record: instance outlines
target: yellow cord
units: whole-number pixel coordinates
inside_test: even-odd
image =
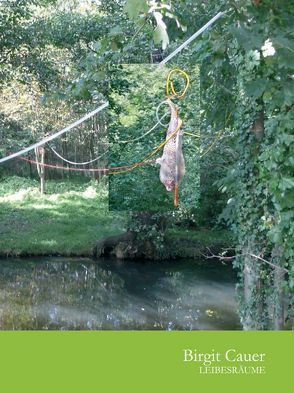
[[[219,132],[211,144],[207,149],[205,152],[200,155],[200,158],[204,157],[214,146],[216,143],[221,137],[225,132],[226,131],[226,127],[231,117],[232,113],[230,113],[225,122],[224,129]]]
[[[180,69],[174,69],[169,72],[166,83],[166,92],[167,98],[171,99],[173,97],[180,99],[185,96],[190,84],[190,80],[188,74],[184,71]],[[129,168],[119,171],[108,172],[110,175],[114,175],[119,174],[126,173],[131,171],[145,163],[148,159],[152,157],[165,146],[168,141],[175,136],[182,126],[182,120],[179,119],[179,124],[176,130],[164,141],[160,144],[151,152],[147,155],[140,161],[136,163]],[[177,92],[175,89],[174,84],[172,80],[172,75],[177,74],[185,78],[186,84],[182,92]],[[171,89],[172,94],[169,93]]]
[[[191,133],[185,131],[184,134],[187,135],[197,138],[200,138],[200,135],[195,134]]]
[[[184,71],[180,69],[174,69],[169,72],[166,83],[166,94],[169,99],[173,97],[175,97],[179,99],[183,98],[185,96],[190,84],[190,80],[188,74]],[[177,74],[181,76],[185,79],[186,84],[182,92],[177,92],[175,89],[174,84],[172,80],[172,75]]]
[[[150,158],[152,157],[165,146],[167,142],[175,136],[180,129],[182,125],[182,121],[180,118],[179,124],[177,128],[166,140],[161,143],[151,152],[147,155],[140,161],[136,163],[131,167],[127,169],[121,171],[109,172],[110,175],[122,174],[123,173],[129,172],[140,166]]]

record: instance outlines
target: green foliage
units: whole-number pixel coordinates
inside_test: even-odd
[[[141,102],[146,92],[127,75],[115,82],[107,71],[108,64],[149,63],[156,45],[164,48],[163,57],[202,26],[221,9],[227,11],[226,15],[194,42],[176,58],[174,66],[184,68],[199,63],[201,70],[202,109],[192,118],[184,118],[186,131],[194,133],[202,123],[201,144],[195,152],[201,160],[202,190],[200,215],[185,205],[171,217],[161,215],[146,223],[133,215],[129,225],[143,237],[149,236],[159,249],[165,232],[158,227],[163,217],[183,223],[190,216],[208,226],[215,225],[218,212],[226,205],[221,218],[234,230],[237,241],[237,258],[235,264],[240,273],[240,314],[246,328],[272,329],[280,311],[280,291],[293,291],[293,134],[293,69],[294,65],[293,46],[293,3],[285,0],[241,1],[206,1],[180,0],[175,2],[134,0],[102,1],[90,7],[88,12],[81,12],[77,4],[64,5],[60,3],[28,1],[3,3],[0,9],[0,59],[1,87],[7,92],[22,83],[29,85],[37,82],[38,88],[33,89],[38,99],[45,90],[48,104],[50,96],[60,106],[61,98],[68,101],[74,111],[84,103],[96,103],[105,97],[109,81],[116,95],[110,98],[114,115],[119,117],[126,102],[123,98],[124,93],[130,102],[126,117],[120,117],[117,130],[118,136],[125,127],[130,131],[129,138],[154,124],[150,117],[155,108],[148,106],[141,112]],[[1,118],[2,153],[36,139],[46,132],[34,118],[31,108],[21,121],[9,107],[2,93]],[[191,187],[199,193],[198,175],[199,165],[192,162],[194,141],[185,137],[185,147],[195,170],[187,173],[187,192],[183,198],[190,204]],[[113,152],[116,163],[123,161],[122,156],[133,160],[147,149],[127,147]],[[125,177],[126,182],[118,181],[117,190],[137,187],[142,172],[134,172],[134,176]],[[189,112],[198,98],[198,90],[193,88],[181,105],[184,114]],[[142,199],[150,193],[150,186],[139,190],[138,201],[144,209],[149,208],[148,203],[142,205]],[[58,126],[58,121],[49,115],[41,119],[42,124]],[[22,96],[40,113],[42,108],[22,92]],[[156,168],[151,168],[149,177],[144,178],[149,185],[156,176]],[[120,199],[124,193],[117,192],[115,196],[117,205],[122,205],[126,202]],[[249,289],[245,269],[249,266],[252,285]],[[75,112],[64,105],[62,117],[65,122],[66,114]],[[285,268],[290,272],[280,279],[276,273]],[[280,268],[275,268],[251,255],[258,256]],[[74,143],[68,145],[69,154],[73,154]],[[89,147],[93,141],[89,135],[85,146]],[[160,95],[153,91],[153,96],[160,100]]]
[[[157,106],[165,99],[165,88],[167,75],[171,68],[161,69],[155,66],[139,65],[126,65],[122,66],[112,66],[110,73],[110,83],[109,94],[110,106],[109,129],[110,152],[109,159],[110,167],[140,162],[144,158],[165,140],[167,127],[159,126],[143,138],[140,138],[157,123],[155,115]],[[168,211],[173,210],[173,193],[167,192],[159,180],[159,166],[154,163],[129,171],[121,170],[121,173],[110,175],[110,208],[116,210],[151,211]],[[191,71],[186,68],[193,80],[185,98],[178,102],[174,101],[179,107],[179,115],[183,120],[183,131],[189,132],[194,135],[184,135],[184,144],[183,149],[186,162],[186,174],[180,188],[180,203],[182,208],[190,211],[198,208],[199,190],[199,180],[198,139],[192,136],[199,136],[199,117],[194,115],[199,101],[198,67],[191,67]],[[152,162],[163,154],[160,150],[156,155],[147,160]],[[164,106],[160,117],[169,110]],[[162,121],[168,124],[168,117]]]
[[[131,19],[136,18],[141,14],[139,13],[144,13],[148,12],[149,8],[147,3],[146,0],[127,0],[126,4],[124,8],[124,9],[128,14]]]
[[[197,231],[189,229],[173,228],[167,232],[170,234],[168,235],[175,239],[180,240],[190,239],[192,241],[197,241],[201,244],[203,248],[206,247],[215,247],[219,245],[230,247],[234,244],[235,240],[233,235],[231,231],[225,230],[214,230],[216,231],[208,230],[204,230],[202,229]]]
[[[256,8],[248,4],[236,17],[240,22],[238,27],[228,28],[230,42],[227,51],[232,67],[237,69],[237,77],[234,82],[236,94],[231,98],[235,107],[232,126],[237,137],[235,146],[237,158],[224,179],[218,182],[221,188],[229,197],[227,206],[222,216],[230,224],[238,239],[239,256],[234,264],[240,271],[239,293],[242,306],[240,312],[243,323],[249,328],[262,329],[272,328],[279,314],[278,295],[282,288],[292,288],[292,277],[276,282],[277,271],[284,268],[293,269],[293,207],[289,201],[293,193],[291,153],[293,149],[290,136],[290,122],[294,120],[289,107],[290,97],[286,86],[290,83],[291,63],[285,68],[284,53],[280,51],[279,46],[274,44],[275,38],[283,36],[287,42],[290,31],[289,16],[292,7],[285,3],[264,2]],[[248,278],[244,278],[244,270],[251,266],[251,281],[253,285],[249,287]],[[279,267],[274,268],[251,256],[260,256]],[[251,291],[250,299],[247,295]],[[291,57],[288,51],[287,56]]]
[[[177,27],[182,29],[182,31],[186,31],[186,26],[182,25],[178,17],[175,13],[172,6],[171,2],[163,0],[164,1],[148,0],[127,0],[124,9],[128,14],[130,18],[135,20],[142,27],[147,21],[153,28],[153,40],[155,45],[158,46],[161,44],[162,49],[165,50],[169,44],[170,40],[169,41],[168,27],[171,27],[173,22]],[[144,19],[143,25],[141,24],[143,19]]]
[[[5,178],[1,179],[0,184],[0,196],[4,196],[9,195],[14,193],[18,190],[23,189],[30,190],[38,188],[39,183],[38,181],[34,179],[24,178],[17,176],[12,176]]]

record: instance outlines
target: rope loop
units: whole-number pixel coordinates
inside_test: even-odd
[[[187,73],[184,71],[180,69],[176,68],[176,69],[171,70],[168,75],[166,83],[166,92],[167,98],[171,99],[173,97],[177,97],[175,98],[181,99],[185,96],[190,84],[190,79]],[[177,92],[174,85],[172,78],[175,74],[182,77],[185,81],[185,86],[182,92]]]
[[[167,116],[170,113],[166,112],[160,119],[159,116],[159,111],[161,107],[163,104],[167,104],[168,106],[168,102],[169,101],[165,100],[163,101],[157,106],[156,110],[156,114],[157,124],[159,124],[163,127],[167,127],[169,125],[169,121],[168,123],[163,123],[160,121],[164,119],[163,118]]]

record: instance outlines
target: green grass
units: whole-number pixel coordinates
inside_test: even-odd
[[[15,177],[10,177],[0,181],[0,256],[50,255],[73,256],[91,256],[93,247],[99,238],[116,234],[123,232],[127,216],[119,212],[109,212],[108,207],[108,197],[106,184],[98,184],[94,181],[83,182],[71,181],[46,181],[46,195],[41,196],[39,192],[39,184],[37,180]],[[187,230],[179,227],[168,230],[168,237],[172,240],[184,240],[184,243],[197,248],[202,248],[214,246],[230,246],[234,243],[231,232],[224,230]]]
[[[0,255],[65,255],[91,255],[94,244],[100,237],[121,233],[124,229],[124,215],[117,213],[108,212],[108,200],[106,183],[99,185],[93,181],[84,183],[64,181],[47,181],[46,188],[46,195],[41,196],[38,190],[38,181],[34,180],[16,177],[11,177],[0,181]]]

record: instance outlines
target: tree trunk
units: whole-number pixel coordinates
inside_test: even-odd
[[[243,281],[244,285],[244,303],[245,309],[243,319],[243,326],[244,330],[258,330],[262,328],[261,324],[263,311],[264,307],[262,295],[263,284],[260,275],[260,268],[257,261],[250,255],[261,255],[260,250],[256,250],[256,244],[250,240],[250,235],[247,233],[248,240],[247,244],[243,251],[244,257]],[[254,133],[257,142],[252,147],[252,154],[254,155],[259,154],[259,145],[264,136],[264,111],[262,110],[257,113],[250,131]]]
[[[284,327],[285,318],[284,313],[285,315],[284,304],[284,293],[283,284],[285,277],[285,272],[283,268],[276,268],[273,275],[273,314],[272,329],[277,330],[282,330]],[[276,266],[281,266],[281,261],[282,251],[281,247],[276,247],[273,251],[273,260]]]
[[[283,288],[284,274],[284,270],[282,269],[275,269],[274,276],[274,287],[276,295],[276,299],[274,313],[273,329],[276,330],[282,330],[284,326],[284,293]]]
[[[260,295],[262,291],[263,285],[262,281],[260,277],[260,267],[257,261],[249,254],[257,255],[253,243],[252,245],[250,242],[245,250],[243,275],[244,279],[244,297],[245,309],[242,322],[244,330],[259,330],[261,327],[262,316],[264,307],[262,298]]]

